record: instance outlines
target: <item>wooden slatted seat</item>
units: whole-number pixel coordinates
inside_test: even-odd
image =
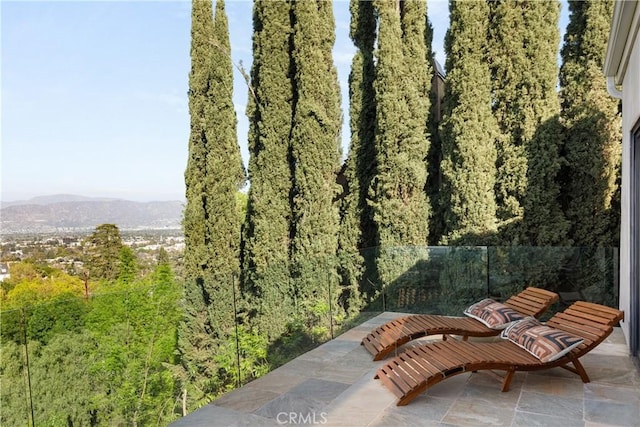
[[[416,314],[392,320],[378,327],[371,332],[360,343],[374,356],[374,360],[382,360],[399,347],[408,342],[421,337],[442,334],[446,340],[446,335],[461,335],[465,341],[468,337],[486,337],[498,335],[501,331],[487,327],[481,321],[468,317],[458,317],[423,314]],[[555,302],[559,299],[557,293],[534,287],[528,287],[523,291],[509,298],[504,304],[521,313],[528,316],[538,317],[546,311]]]
[[[432,386],[450,377],[466,372],[489,370],[504,371],[502,391],[507,392],[514,374],[518,371],[533,371],[559,367],[566,369],[580,376],[584,383],[590,382],[589,378],[579,359],[598,345],[611,334],[615,325],[623,319],[623,312],[597,304],[585,302],[576,302],[562,312],[555,314],[545,325],[568,332],[584,339],[583,343],[555,361],[544,363],[534,356],[509,340],[502,340],[498,342],[475,342],[451,340],[433,342],[411,348],[389,361],[377,371],[376,377],[399,398],[397,406],[406,405],[417,396]]]

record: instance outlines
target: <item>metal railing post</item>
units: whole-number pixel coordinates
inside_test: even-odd
[[[22,321],[24,342],[25,352],[25,359],[27,375],[27,390],[29,399],[29,403],[31,418],[31,425],[34,427],[35,425],[34,409],[33,405],[32,390],[30,372],[30,366],[28,350],[28,343],[26,319],[26,308],[22,307]]]
[[[331,275],[332,277],[331,271],[327,271],[328,286],[329,310],[329,319],[330,333],[331,339],[334,339],[333,318],[332,313],[332,305],[331,284]]]
[[[232,273],[232,286],[233,306],[233,310],[235,329],[236,350],[237,368],[237,388],[241,387],[241,370],[240,359],[239,336],[238,318],[237,309],[236,299],[235,284],[235,279],[236,277],[234,273]]]

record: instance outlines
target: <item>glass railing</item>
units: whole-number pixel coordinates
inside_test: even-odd
[[[240,275],[218,275],[190,285],[198,292],[184,294],[177,285],[146,284],[110,288],[106,285],[86,297],[63,296],[38,304],[6,309],[0,313],[1,354],[0,359],[0,425],[164,425],[204,403],[253,380],[383,311],[460,315],[469,304],[486,297],[503,300],[527,286],[536,286],[558,292],[562,300],[551,311],[560,309],[577,299],[618,306],[618,254],[616,248],[498,247],[407,247],[386,249],[376,248],[361,250],[357,292],[347,286],[334,259],[295,268],[276,266],[245,271]],[[208,351],[197,353],[186,365],[210,376],[205,391],[188,385],[193,372],[180,361],[179,346],[200,345],[209,338]],[[214,295],[206,318],[195,316],[183,324],[183,304],[191,298]]]
[[[560,296],[560,302],[554,309],[562,309],[576,300],[584,300],[616,307],[618,303],[618,248],[558,247],[425,247],[381,249],[375,247],[362,252],[367,264],[373,267],[364,273],[363,280],[371,290],[372,299],[368,305],[380,311],[458,315],[471,303],[485,297],[503,300],[528,286],[534,286],[557,292]]]

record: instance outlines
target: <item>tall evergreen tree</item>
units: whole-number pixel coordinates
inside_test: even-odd
[[[444,212],[445,231],[441,244],[470,245],[487,245],[497,229],[496,206],[494,192],[496,168],[496,154],[495,143],[498,133],[497,124],[491,110],[491,73],[486,59],[487,47],[486,37],[489,21],[489,5],[484,2],[450,2],[450,26],[445,39],[447,82],[445,89],[443,120],[441,126],[443,187],[439,196]]]
[[[428,102],[417,98],[429,95],[425,93],[418,94],[412,81],[415,77],[408,66],[416,61],[426,62],[426,53],[424,49],[419,53],[419,58],[408,57],[409,53],[403,48],[403,31],[399,3],[391,0],[375,0],[374,5],[378,11],[379,28],[376,74],[374,83],[376,106],[376,175],[372,182],[370,194],[380,249],[377,261],[378,274],[383,284],[389,284],[403,268],[398,262],[395,248],[408,245],[424,245],[427,241],[430,208],[425,194],[426,172],[425,158],[428,150],[428,141],[426,129]]]
[[[571,243],[568,236],[569,224],[561,204],[561,173],[565,160],[562,154],[563,132],[558,115],[554,115],[540,124],[529,145],[527,152],[528,163],[527,174],[527,191],[523,200],[524,212],[521,240],[522,244],[534,246],[565,246]]]
[[[551,131],[535,133],[540,127],[560,112],[555,90],[557,79],[557,64],[559,3],[555,0],[533,1],[491,1],[490,48],[489,54],[492,67],[494,112],[502,133],[498,146],[498,175],[496,184],[498,209],[498,219],[504,227],[501,231],[504,243],[518,243],[526,230],[519,224],[525,216],[525,207],[534,208],[539,203],[552,203],[544,208],[554,212],[549,216],[541,210],[531,213],[530,229],[534,229],[543,222],[545,217],[557,219],[559,223],[556,233],[561,236],[567,231],[560,210],[554,198],[559,189],[553,183],[559,167],[558,157],[560,140],[556,132]],[[549,232],[531,232],[534,240],[540,237],[543,243],[549,243]],[[529,171],[534,186],[530,192]],[[545,191],[553,195],[548,197],[543,195]],[[545,185],[551,185],[550,189],[543,189]],[[528,193],[531,200],[526,201]],[[552,177],[549,181],[543,177]],[[544,155],[547,159],[539,159]]]
[[[119,259],[118,280],[123,283],[129,284],[133,282],[138,274],[139,270],[136,254],[131,247],[127,246],[122,246],[119,253]]]
[[[403,0],[399,2],[402,34],[402,44],[404,63],[404,67],[408,106],[410,114],[410,130],[417,140],[419,149],[424,149],[420,158],[424,164],[429,145],[430,137],[429,118],[431,101],[430,96],[431,82],[433,74],[431,51],[426,42],[431,40],[430,31],[431,31],[427,16],[427,6],[425,0]]]
[[[290,300],[289,261],[291,207],[290,202],[290,193],[292,174],[289,163],[290,150],[289,145],[293,112],[293,89],[290,53],[292,40],[291,5],[289,1],[256,0],[254,4],[253,23],[253,60],[251,72],[251,87],[247,112],[249,119],[249,177],[251,184],[248,196],[247,213],[243,246],[243,285],[247,294],[253,296],[251,305],[256,307],[256,321],[260,330],[273,339],[283,332],[292,312],[292,304]]]
[[[215,367],[208,363],[198,366],[204,357],[199,355],[213,350],[213,345],[204,292],[207,264],[206,207],[208,196],[205,184],[207,148],[205,114],[207,99],[207,93],[211,78],[210,46],[209,42],[212,38],[213,26],[211,1],[192,1],[191,54],[191,72],[189,76],[189,99],[190,121],[189,156],[185,173],[186,195],[187,200],[183,217],[183,227],[185,235],[185,251],[184,255],[185,277],[184,297],[185,301],[185,313],[179,331],[179,345],[183,365],[189,377],[187,381],[189,397],[204,401],[207,392],[203,390],[200,395],[193,395],[190,385],[205,380],[205,375],[215,375]]]
[[[187,201],[183,221],[185,237],[185,311],[179,334],[183,365],[190,376],[189,401],[198,403],[210,399],[215,392],[214,381],[216,370],[211,357],[234,323],[234,314],[231,309],[234,278],[239,272],[240,220],[236,211],[236,192],[245,182],[237,141],[235,112],[232,101],[232,69],[227,20],[223,0],[216,0],[215,23],[213,18],[211,1],[193,0],[192,5],[192,37],[191,50],[192,66],[189,81],[189,102],[191,121],[188,164],[185,175]]]
[[[123,245],[118,227],[114,224],[100,224],[84,243],[88,245],[87,252],[87,258],[85,261],[89,274],[92,279],[100,279],[113,280],[117,278],[119,273],[120,251]]]
[[[601,71],[604,60],[613,8],[613,0],[601,1],[570,1],[569,6],[571,13],[562,51],[562,66],[560,76],[562,107],[562,121],[566,131],[566,144],[565,148],[568,165],[566,173],[567,216],[571,222],[571,236],[577,246],[618,246],[620,210],[615,202],[621,165],[621,143],[619,101],[610,97],[607,92],[605,79]]]
[[[560,107],[557,91],[558,81],[558,54],[559,36],[558,25],[560,5],[555,1],[537,2],[530,11],[528,22],[537,22],[540,29],[539,36],[529,39],[528,51],[534,53],[532,64],[535,68],[537,84],[535,93],[532,97],[539,124],[527,147],[527,190],[523,200],[524,214],[522,242],[529,245],[541,246],[556,245],[568,245],[568,231],[569,225],[560,203],[560,173],[564,160],[562,154],[563,134],[559,119]]]
[[[403,54],[404,58],[406,91],[411,117],[411,133],[415,135],[419,142],[418,150],[424,150],[420,155],[424,166],[425,174],[423,192],[427,187],[427,174],[428,166],[426,162],[431,140],[431,87],[434,71],[431,47],[432,33],[427,14],[427,5],[425,0],[401,0],[399,3],[401,19]],[[431,214],[430,200],[426,199],[427,217],[426,229],[429,233],[428,219]],[[421,152],[417,151],[412,154],[416,157]],[[417,161],[417,157],[412,160]]]
[[[337,280],[336,259],[339,219],[337,206],[334,201],[339,192],[336,180],[340,157],[340,135],[341,121],[340,96],[337,72],[333,63],[332,50],[335,38],[335,28],[332,3],[322,0],[294,2],[292,7],[294,26],[292,55],[294,71],[294,107],[291,134],[291,166],[293,175],[292,198],[292,214],[291,273],[296,286],[295,294],[299,301],[312,306],[325,305],[329,294],[336,295]]]
[[[373,52],[376,35],[376,21],[372,1],[350,0],[351,17],[350,36],[357,49],[354,55],[349,80],[349,103],[351,135],[349,153],[344,166],[345,187],[341,207],[341,218],[339,238],[339,255],[342,284],[345,288],[345,303],[353,313],[357,312],[361,302],[360,291],[369,294],[371,290],[360,286],[365,267],[364,263],[368,253],[362,253],[361,249],[373,247],[375,242],[373,215],[367,201],[367,194],[373,175],[375,164],[374,132],[375,128],[375,95],[373,85],[375,70]]]

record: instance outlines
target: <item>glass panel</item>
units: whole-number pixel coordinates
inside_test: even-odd
[[[387,270],[388,280],[385,281],[377,275],[375,269],[368,270],[369,274],[363,279],[372,289],[373,298],[369,306],[384,311],[396,311],[412,313],[436,313],[450,315],[461,315],[463,310],[471,303],[487,295],[487,252],[485,247],[403,247],[383,250],[373,249],[368,250],[365,255],[369,265],[377,266],[375,256],[382,256],[385,263],[393,265],[396,270],[393,274],[388,274],[391,269],[387,266],[383,266]]]
[[[560,303],[557,309],[563,309],[574,301],[581,300],[594,302],[614,307],[618,305],[618,251],[614,248],[566,247],[489,247],[490,276],[489,281],[490,295],[505,298],[528,286],[534,286],[557,292],[560,296]]]
[[[472,303],[486,297],[503,300],[529,286],[533,286],[551,290],[559,293],[561,301],[555,309],[562,309],[577,300],[591,301],[614,307],[618,304],[619,295],[618,260],[618,248],[542,247],[404,247],[383,250],[371,248],[361,252],[367,268],[362,280],[363,286],[369,296],[368,309],[375,311],[390,311],[414,313],[435,313],[449,315],[461,315],[464,309]],[[382,258],[387,281],[378,274],[379,258]]]

